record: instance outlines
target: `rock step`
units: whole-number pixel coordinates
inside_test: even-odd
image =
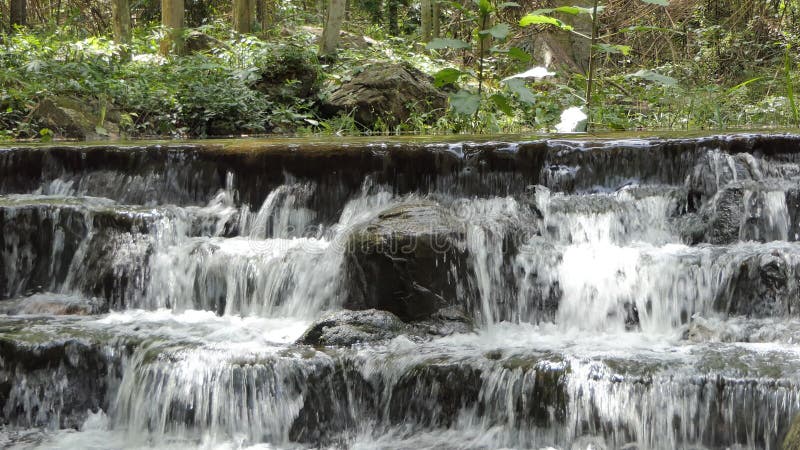
[[[588,141],[544,140],[524,142],[484,142],[420,144],[410,140],[377,143],[364,140],[333,144],[310,141],[283,142],[245,141],[233,144],[182,145],[0,147],[0,193],[29,193],[57,179],[71,186],[78,194],[108,197],[124,203],[146,203],[202,204],[232,180],[243,204],[260,205],[269,192],[285,182],[287,174],[296,179],[315,183],[319,187],[312,200],[313,210],[325,211],[326,205],[341,207],[344,201],[358,191],[367,176],[380,184],[388,184],[396,193],[440,191],[466,195],[502,195],[520,193],[529,185],[540,184],[565,192],[618,188],[631,180],[661,184],[681,184],[709,150],[750,154],[791,167],[797,166],[800,135],[736,135],[685,139],[667,139]]]
[[[730,446],[774,448],[787,432],[791,419],[800,409],[799,363],[785,356],[788,346],[707,344],[703,345],[680,344],[621,356],[571,356],[568,351],[536,350],[536,345],[495,350],[478,336],[461,348],[440,340],[417,344],[398,338],[388,347],[363,347],[353,350],[286,346],[270,349],[233,351],[191,339],[184,342],[164,342],[157,334],[147,337],[138,331],[148,323],[83,326],[74,319],[1,319],[0,326],[0,412],[4,423],[26,427],[35,426],[77,427],[89,411],[102,408],[137,432],[149,433],[156,442],[175,434],[188,436],[201,430],[248,436],[250,442],[283,442],[288,440],[319,445],[336,443],[366,429],[378,436],[388,432],[415,433],[472,426],[494,434],[503,445],[512,447],[534,437],[547,445],[563,446],[586,435],[603,438],[610,447],[668,448],[700,444],[716,448]]]

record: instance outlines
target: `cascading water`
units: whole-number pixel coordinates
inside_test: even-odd
[[[353,144],[337,148],[263,146],[257,153],[190,147],[0,149],[0,444],[12,448],[642,448],[778,448],[795,414],[800,413],[800,248],[796,243],[800,221],[800,136],[741,136],[689,140],[569,141],[433,145]]]

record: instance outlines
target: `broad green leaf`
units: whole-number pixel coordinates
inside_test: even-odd
[[[501,10],[514,7],[520,7],[520,5],[518,3],[514,2],[505,2],[498,5],[498,10]]]
[[[501,94],[493,94],[490,98],[500,111],[510,116],[513,115],[513,109],[508,98]]]
[[[463,115],[472,115],[476,113],[480,105],[480,96],[464,90],[461,90],[456,93],[450,95],[450,105],[455,113]]]
[[[661,6],[669,6],[669,0],[640,0],[645,3],[658,5]]]
[[[640,70],[635,73],[628,75],[630,77],[634,77],[653,82],[659,83],[665,86],[675,86],[679,83],[676,79],[653,71],[647,70]]]
[[[490,35],[496,39],[502,40],[506,38],[510,34],[511,30],[510,24],[503,23],[499,23],[488,29],[480,31],[479,34],[483,36]]]
[[[427,48],[432,50],[445,49],[468,49],[472,47],[471,44],[459,39],[434,38],[431,42],[427,44]]]
[[[630,46],[622,45],[616,45],[600,43],[595,45],[596,49],[602,52],[612,54],[618,54],[629,55],[632,49]]]
[[[490,0],[474,0],[474,2],[478,7],[479,12],[484,15],[489,13],[493,11],[493,9],[492,4]]]
[[[518,96],[519,101],[526,103],[531,104],[535,103],[536,99],[534,95],[527,87],[524,80],[519,78],[512,78],[504,80],[506,85],[510,91]]]
[[[564,30],[572,30],[572,27],[564,23],[560,20],[555,18],[544,15],[529,14],[520,19],[520,26],[527,26],[540,24],[556,26],[557,27]]]
[[[457,82],[460,77],[465,73],[455,68],[447,68],[442,70],[441,70],[434,75],[434,84],[436,87],[440,87]]]
[[[517,47],[511,47],[508,51],[508,56],[518,61],[525,63],[529,62],[533,57],[527,52]]]
[[[563,13],[573,15],[583,14],[587,14],[591,15],[593,11],[592,8],[577,6],[563,6],[555,8],[547,8],[534,10],[531,14],[538,15],[557,13]],[[601,12],[603,7],[598,5],[598,12]]]

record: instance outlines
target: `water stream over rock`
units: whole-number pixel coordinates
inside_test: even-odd
[[[779,448],[800,402],[800,135],[736,135],[684,139],[564,140],[446,143],[395,142],[182,144],[126,146],[0,147],[0,445],[9,448],[137,448],[570,449]]]

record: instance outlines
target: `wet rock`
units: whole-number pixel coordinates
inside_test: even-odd
[[[78,315],[85,316],[99,314],[108,312],[108,305],[104,300],[95,298],[89,299],[73,296],[54,294],[37,294],[23,299],[15,300],[11,300],[0,305],[0,311],[4,311],[10,315]]]
[[[354,231],[348,239],[345,265],[346,308],[357,310],[374,308],[394,313],[402,320],[407,322],[429,318],[435,312],[444,307],[455,305],[458,298],[457,285],[450,267],[464,267],[466,252],[462,244],[464,232],[459,223],[447,210],[435,203],[420,201],[391,207]]]
[[[374,128],[379,124],[392,128],[405,122],[415,113],[432,115],[444,113],[446,105],[446,96],[433,86],[429,77],[411,66],[404,64],[375,64],[366,68],[334,91],[328,98],[322,108],[323,113],[332,116],[342,113],[352,114],[356,123],[360,126],[370,129]]]
[[[314,322],[297,343],[316,346],[349,346],[360,343],[368,343],[391,339],[406,331],[407,327],[398,317],[389,312],[372,309],[359,311],[339,311],[329,314]]]
[[[393,387],[389,409],[390,420],[394,423],[414,423],[427,427],[448,427],[453,424],[462,410],[475,405],[478,401],[482,383],[480,370],[472,365],[455,362],[431,362],[421,364],[404,373]]]
[[[779,188],[752,181],[735,181],[720,189],[705,205],[698,214],[689,214],[683,220],[683,233],[686,241],[693,243],[704,242],[722,245],[743,241],[754,241],[765,242],[777,240],[791,240],[790,210],[787,204],[787,194]]]
[[[102,349],[96,345],[76,340],[54,341],[39,343],[19,339],[16,335],[3,334],[0,338],[0,420],[5,424],[24,427],[78,428],[83,424],[89,412],[108,407],[107,400],[109,367],[113,363]]]
[[[118,136],[119,130],[117,125],[106,120],[102,120],[92,112],[90,108],[77,101],[63,97],[55,97],[42,100],[33,113],[32,118],[59,135],[68,138],[74,138],[86,140],[95,140]]]
[[[395,315],[390,312],[373,309],[356,311],[344,310],[331,313],[315,321],[297,342],[300,344],[318,346],[334,346],[347,347],[357,344],[373,343],[390,340],[401,335],[405,335],[417,339],[426,339],[437,336],[447,336],[458,333],[468,333],[473,331],[473,323],[464,313],[457,308],[445,308],[434,313],[426,320],[406,324]]]
[[[734,262],[733,273],[715,300],[714,304],[715,310],[732,315],[743,315],[755,317],[780,317],[792,314],[797,314],[800,309],[800,301],[798,301],[798,283],[800,283],[800,269],[777,250],[771,253],[751,256],[739,262]]]
[[[696,194],[695,198],[701,202],[708,200],[721,189],[733,181],[752,180],[762,180],[762,175],[757,161],[750,153],[740,153],[732,155],[718,151],[707,151],[698,161],[687,180],[687,186],[691,194]]]

